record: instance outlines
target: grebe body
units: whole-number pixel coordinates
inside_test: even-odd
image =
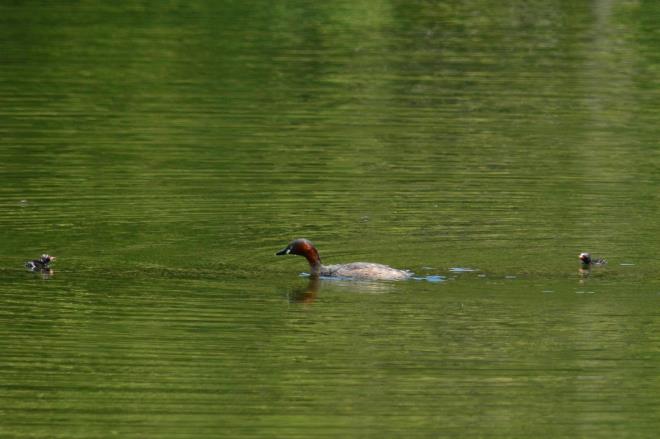
[[[323,265],[318,252],[314,245],[308,240],[303,238],[299,238],[291,242],[288,246],[276,253],[276,255],[288,255],[286,254],[300,255],[306,258],[310,266],[312,276],[347,278],[367,280],[401,280],[409,278],[413,275],[410,271],[396,269],[382,264],[363,262],[358,262],[346,264],[329,265],[327,266]]]

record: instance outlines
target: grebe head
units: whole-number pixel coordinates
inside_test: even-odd
[[[48,255],[49,254],[42,254],[41,258],[40,259],[41,262],[46,265],[55,260],[56,258],[56,257]]]
[[[276,255],[286,255],[291,254],[304,256],[309,262],[311,266],[320,262],[320,258],[317,250],[313,244],[308,240],[303,238],[299,238],[292,241],[288,246],[276,253]]]
[[[592,262],[591,255],[588,253],[584,252],[579,254],[579,258],[583,264],[589,264]]]

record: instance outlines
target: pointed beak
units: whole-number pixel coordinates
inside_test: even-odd
[[[284,255],[289,254],[291,250],[290,247],[287,246],[287,247],[277,252],[275,255]]]
[[[50,260],[53,261],[57,258],[54,256],[50,256]]]

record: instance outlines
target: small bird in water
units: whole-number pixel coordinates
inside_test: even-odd
[[[43,254],[39,259],[28,261],[25,263],[25,267],[32,271],[44,271],[49,270],[49,264],[57,258],[54,257],[47,254]]]
[[[329,277],[346,278],[366,280],[398,280],[410,278],[413,273],[403,270],[393,268],[386,265],[371,263],[359,262],[347,264],[329,265],[322,265],[318,251],[311,242],[306,239],[301,238],[293,241],[285,248],[276,253],[276,255],[300,255],[305,257],[309,263],[312,277]]]
[[[605,259],[601,258],[592,258],[591,254],[586,252],[583,252],[579,254],[579,258],[582,264],[582,266],[586,268],[589,267],[597,265],[604,265],[608,262]]]

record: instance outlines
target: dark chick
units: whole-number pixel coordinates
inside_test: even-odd
[[[603,265],[607,263],[608,262],[604,259],[600,258],[592,258],[592,256],[588,253],[584,252],[579,254],[579,258],[583,266],[590,267],[588,266],[599,265]]]
[[[39,259],[28,261],[25,263],[25,267],[33,271],[40,271],[49,269],[49,264],[57,258],[54,257],[47,254],[43,254]]]

